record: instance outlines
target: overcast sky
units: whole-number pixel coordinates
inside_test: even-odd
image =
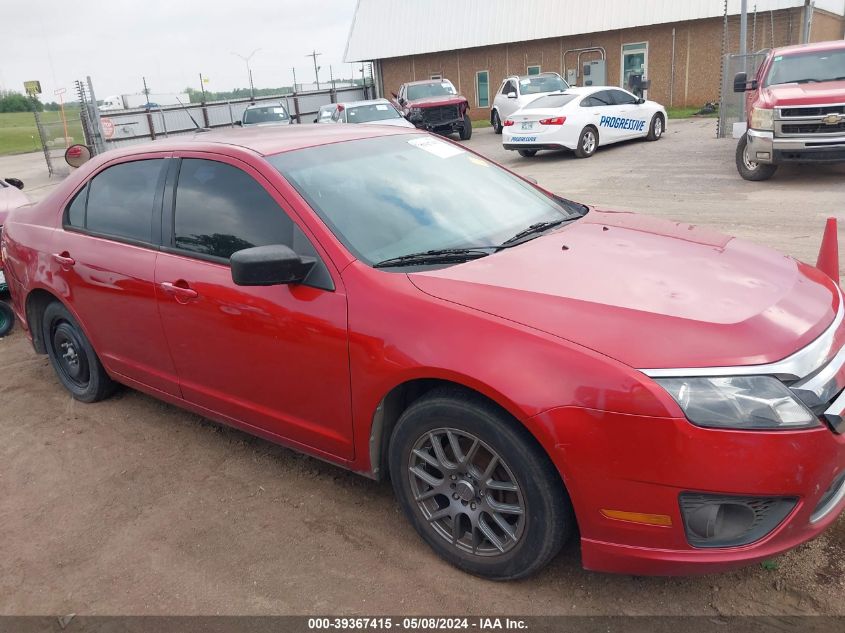
[[[142,75],[152,92],[181,92],[187,85],[199,90],[199,72],[208,77],[207,90],[226,90],[248,86],[246,64],[232,52],[245,56],[260,47],[250,62],[256,88],[289,85],[293,82],[291,68],[295,66],[297,82],[314,82],[312,58],[305,56],[314,49],[323,54],[318,59],[321,80],[329,80],[329,65],[333,66],[335,76],[350,77],[351,65],[341,63],[356,0],[227,0],[84,0],[76,3],[65,0],[32,0],[4,2],[0,18],[0,88],[22,91],[24,80],[41,80],[43,90],[42,101],[55,101],[54,89],[66,87],[70,98],[75,80],[91,75],[98,100],[108,95],[142,92]]]

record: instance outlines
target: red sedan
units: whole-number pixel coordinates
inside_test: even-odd
[[[443,558],[472,573],[500,579],[523,577],[549,563],[569,536],[579,536],[585,568],[639,574],[685,574],[723,570],[773,556],[817,535],[837,518],[845,495],[845,347],[844,305],[838,285],[819,270],[761,247],[696,227],[589,207],[551,194],[462,147],[430,135],[396,128],[303,125],[281,130],[243,130],[161,142],[105,153],[82,167],[38,205],[12,212],[2,238],[15,310],[38,353],[47,353],[61,383],[79,401],[106,399],[118,382],[210,418],[376,478],[390,477],[404,512],[425,541]]]

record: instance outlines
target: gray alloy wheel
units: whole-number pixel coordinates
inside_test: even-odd
[[[408,469],[412,494],[421,513],[444,541],[465,552],[481,556],[497,556],[507,552],[517,545],[525,530],[526,514],[523,494],[512,472],[501,456],[488,445],[473,434],[453,428],[439,428],[429,432],[416,442],[409,456]]]
[[[584,128],[579,138],[578,144],[574,151],[577,158],[588,158],[592,156],[598,147],[598,134],[594,127],[589,126]]]
[[[777,170],[777,165],[757,163],[749,156],[747,140],[747,133],[740,140],[737,146],[735,160],[737,169],[740,174],[745,180],[754,181],[764,181],[770,179]]]

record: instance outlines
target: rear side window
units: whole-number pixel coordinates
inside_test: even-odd
[[[607,91],[600,91],[588,97],[582,101],[581,105],[585,107],[597,107],[613,105],[613,102],[610,93]]]
[[[293,223],[263,187],[245,172],[228,164],[202,159],[183,159],[179,173],[174,214],[174,234],[175,246],[180,249],[228,260],[234,252],[251,247],[278,244],[293,246]]]
[[[152,242],[153,207],[165,159],[151,159],[118,164],[108,168],[98,174],[74,199],[68,209],[68,224],[96,233],[144,242]]]

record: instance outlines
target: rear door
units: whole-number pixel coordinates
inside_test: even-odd
[[[68,303],[78,318],[107,370],[123,382],[136,383],[173,395],[179,395],[178,382],[159,318],[154,281],[155,264],[160,240],[161,209],[164,180],[170,159],[161,154],[147,154],[109,163],[75,193],[66,208],[63,218],[63,230],[56,235],[53,257],[54,276],[68,292]]]
[[[352,458],[350,381],[347,342],[347,305],[340,279],[321,250],[290,213],[288,205],[271,184],[252,167],[233,158],[214,154],[184,153],[174,178],[168,182],[162,253],[158,259],[155,276],[162,320],[185,400],[255,430],[259,430],[315,452],[345,459]],[[240,249],[280,243],[319,261],[304,284],[261,287],[236,287],[231,278],[229,256]]]

